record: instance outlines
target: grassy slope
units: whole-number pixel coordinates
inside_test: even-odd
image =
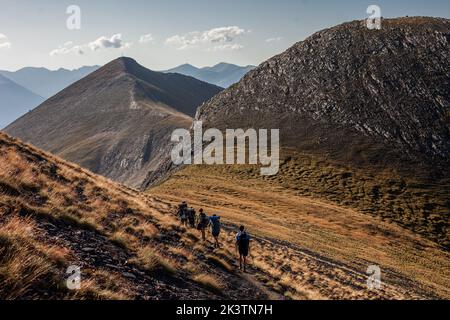
[[[0,132],[0,299],[195,299],[225,297],[235,299],[249,295],[261,298],[268,296],[249,281],[239,281],[239,276],[232,275],[234,271],[218,269],[205,257],[206,253],[224,263],[231,260],[228,252],[216,252],[207,245],[194,248],[199,237],[179,226],[168,207],[143,194],[119,185],[70,163],[12,139]],[[78,291],[69,291],[65,285],[67,267],[72,264],[82,266],[82,288]]]
[[[199,299],[223,297],[233,299],[249,298],[278,299],[282,297],[298,299],[381,299],[428,298],[448,295],[446,279],[439,275],[441,264],[446,263],[448,258],[430,244],[418,239],[416,245],[430,246],[423,257],[410,256],[416,259],[433,261],[433,265],[424,267],[421,275],[434,268],[436,274],[427,282],[413,283],[401,275],[389,270],[384,270],[385,284],[380,291],[367,291],[366,276],[357,263],[345,264],[303,249],[295,244],[309,240],[309,235],[298,236],[301,226],[297,226],[301,213],[295,213],[296,221],[267,216],[264,212],[270,207],[281,215],[304,204],[307,200],[280,194],[271,194],[267,184],[251,181],[231,183],[225,178],[222,183],[214,173],[210,180],[201,178],[188,190],[197,191],[188,197],[198,200],[197,204],[210,203],[209,211],[219,207],[226,216],[225,222],[240,219],[251,226],[251,233],[269,236],[265,238],[254,236],[250,274],[237,273],[233,250],[235,228],[228,228],[222,233],[223,249],[214,250],[209,239],[206,243],[200,243],[198,232],[180,227],[173,217],[174,208],[167,201],[175,201],[176,196],[184,197],[185,188],[168,190],[163,201],[117,184],[93,174],[86,170],[0,134],[0,299]],[[324,237],[335,236],[337,244],[344,245],[348,239],[342,235],[342,226],[327,221],[318,212],[317,225],[312,233],[318,244],[307,246],[321,253],[331,252],[318,237],[321,229]],[[78,291],[68,291],[65,284],[67,266],[74,264],[82,267],[82,288]],[[348,255],[344,246],[341,250],[332,243],[336,257]],[[314,202],[309,206],[331,208],[334,206]],[[269,223],[256,224],[255,213]],[[268,190],[262,194],[251,190],[256,187]],[[340,209],[336,208],[337,220],[342,218]],[[243,216],[242,211],[250,212],[249,216]],[[228,194],[224,199],[218,196],[224,193]],[[257,226],[261,229],[256,233],[253,226]],[[349,241],[348,248],[356,244]]]
[[[384,279],[395,282],[396,276],[401,276],[406,287],[410,290],[419,287],[443,297],[449,298],[450,274],[450,255],[439,245],[393,223],[386,205],[380,213],[377,207],[364,206],[355,201],[354,197],[371,197],[365,194],[358,182],[351,183],[353,177],[357,172],[338,171],[331,166],[319,161],[309,159],[309,165],[285,163],[279,176],[270,180],[261,179],[256,169],[248,166],[191,166],[176,173],[169,180],[158,186],[150,189],[151,193],[175,203],[181,200],[187,200],[196,207],[203,207],[210,213],[219,213],[229,222],[248,225],[251,233],[263,237],[280,240],[347,265],[363,273],[370,264],[381,265]],[[378,197],[392,201],[393,205],[402,205],[401,192],[395,192],[396,185],[388,182],[384,177],[377,177],[379,181],[366,181],[367,187],[371,190],[371,184],[381,183],[381,187]],[[273,257],[282,257],[279,263],[290,268],[296,263],[289,254],[286,255],[281,252],[268,253]],[[265,268],[277,268],[276,264]],[[317,183],[320,178],[326,183]],[[300,158],[295,161],[307,161]],[[347,182],[343,187],[338,185]]]
[[[380,218],[384,221],[394,222],[439,244],[448,250],[450,246],[450,232],[448,216],[450,209],[450,178],[443,173],[440,178],[430,176],[428,171],[410,166],[406,162],[397,166],[374,166],[342,165],[342,162],[333,162],[317,155],[304,154],[289,152],[281,167],[280,174],[269,178],[270,181],[292,191],[296,194],[327,200],[342,206],[354,208],[363,213]],[[247,173],[259,179],[260,178],[256,170]]]

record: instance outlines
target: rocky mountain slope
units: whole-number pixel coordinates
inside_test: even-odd
[[[364,21],[355,21],[318,32],[279,55],[268,60],[246,75],[240,82],[225,90],[200,107],[196,118],[203,121],[205,126],[217,128],[279,128],[282,140],[283,154],[281,170],[277,176],[265,179],[290,189],[301,195],[324,199],[396,222],[449,248],[450,240],[448,214],[450,207],[449,167],[450,161],[450,23],[448,19],[414,17],[382,20],[382,30],[368,30]],[[165,170],[172,170],[171,164],[167,162],[162,171],[152,173],[144,186],[164,177]],[[244,175],[262,180],[252,171]]]
[[[356,21],[318,32],[305,40],[296,44],[285,52],[265,62],[249,74],[238,84],[220,94],[199,109],[198,118],[207,122],[214,127],[227,127],[232,126],[281,128],[285,141],[295,146],[313,144],[310,149],[327,149],[334,145],[341,149],[349,149],[356,135],[364,137],[408,155],[408,159],[448,163],[450,156],[449,116],[450,104],[450,47],[449,43],[450,21],[446,19],[422,18],[383,19],[382,30],[368,30],[363,22]]]
[[[220,63],[214,66],[208,67],[198,68],[189,64],[184,64],[163,72],[170,73],[177,73],[193,77],[200,80],[216,85],[220,87],[227,88],[237,82],[247,73],[256,67],[251,65],[242,67],[233,64],[225,63]]]
[[[1,75],[0,76],[0,129],[3,128],[44,101],[42,97],[37,95],[16,83]]]
[[[174,129],[189,127],[197,106],[220,91],[220,88],[183,75],[154,72],[143,67],[131,58],[120,58],[108,64],[54,96],[38,107],[6,128],[6,132],[12,135],[78,164],[97,173],[129,185],[139,185],[149,172],[157,167],[161,152],[170,140],[170,134]]]

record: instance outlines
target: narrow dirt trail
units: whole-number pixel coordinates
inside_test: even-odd
[[[97,231],[80,228],[62,221],[50,221],[43,217],[34,217],[39,230],[39,240],[49,244],[69,249],[71,253],[71,259],[70,264],[81,268],[82,282],[85,275],[90,276],[99,272],[108,274],[108,278],[117,286],[122,286],[127,289],[126,296],[139,300],[198,300],[221,299],[241,300],[258,299],[280,299],[278,295],[263,286],[250,275],[238,274],[237,269],[230,272],[221,269],[214,265],[209,266],[204,255],[197,257],[199,263],[206,267],[208,272],[216,275],[227,287],[221,292],[216,292],[200,285],[191,279],[184,270],[178,269],[174,275],[160,274],[150,275],[129,262],[133,255],[125,248],[119,246]],[[65,296],[56,296],[51,292],[43,290],[38,290],[27,298],[63,299]],[[204,244],[206,253],[213,253],[215,249],[210,241]],[[177,243],[171,243],[175,248]],[[167,239],[172,242],[176,240]]]
[[[249,258],[250,266],[250,271],[253,275],[243,275],[249,281],[253,281],[272,292],[273,296],[286,299],[286,292],[293,292],[287,298],[306,299],[435,299],[439,297],[410,280],[389,269],[381,269],[381,289],[369,289],[367,282],[369,276],[364,269],[357,269],[340,262],[332,260],[293,244],[286,242],[252,235],[253,257]],[[227,244],[232,246],[234,239],[234,234],[233,230],[237,230],[237,226],[227,225],[223,227],[227,232]]]
[[[249,259],[250,265],[248,274],[240,274],[241,278],[257,286],[273,299],[293,298],[298,299],[426,299],[437,298],[429,288],[425,288],[397,273],[386,268],[382,268],[381,279],[381,289],[369,289],[367,283],[369,276],[366,272],[369,264],[363,265],[350,266],[338,261],[330,259],[307,249],[286,241],[277,240],[252,234],[252,253],[253,257]],[[234,238],[238,226],[225,223],[224,228],[225,247],[234,257]],[[174,210],[169,202],[153,199],[153,203],[158,210]]]

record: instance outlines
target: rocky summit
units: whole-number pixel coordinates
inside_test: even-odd
[[[406,155],[408,159],[435,165],[439,163],[448,164],[450,157],[450,136],[449,132],[450,106],[450,23],[448,19],[413,17],[414,18],[383,19],[381,30],[369,30],[364,21],[354,21],[315,33],[304,41],[299,42],[283,53],[270,59],[248,74],[237,84],[219,94],[200,108],[197,117],[213,127],[255,127],[280,128],[285,144],[314,151],[329,153],[340,159],[356,158],[351,153],[363,142],[397,154]],[[375,153],[371,161],[380,157]]]

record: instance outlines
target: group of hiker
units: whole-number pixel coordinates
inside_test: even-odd
[[[209,216],[200,208],[198,217],[195,209],[188,206],[187,202],[184,201],[179,205],[177,214],[183,226],[194,228],[201,232],[202,240],[206,242],[206,230],[210,227],[212,236],[214,240],[214,248],[220,248],[219,237],[222,228],[221,223],[220,216],[214,214]],[[246,271],[247,259],[250,252],[250,236],[246,231],[244,226],[240,226],[238,233],[236,234],[235,245],[236,251],[239,255],[239,269]]]

